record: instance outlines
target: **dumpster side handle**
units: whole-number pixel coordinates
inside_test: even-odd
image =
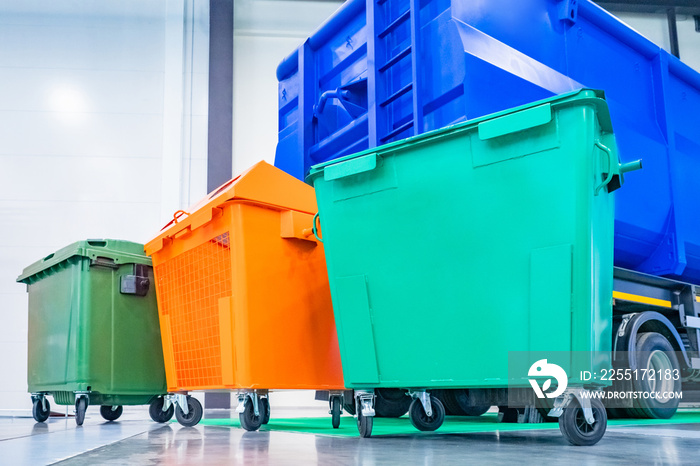
[[[319,231],[317,227],[317,221],[320,227],[320,216],[318,211],[314,216],[313,219],[312,232],[315,237],[319,242],[323,243],[323,241],[319,234]]]
[[[596,141],[595,146],[607,154],[608,158],[608,172],[606,177],[604,181],[596,187],[594,194],[596,197],[601,190],[611,182],[615,173],[615,168],[618,162],[611,149],[604,145],[600,141]]]

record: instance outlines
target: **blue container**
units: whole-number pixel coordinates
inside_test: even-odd
[[[605,90],[623,163],[643,157],[644,167],[618,196],[615,229],[615,265],[640,271],[700,283],[700,217],[696,203],[700,196],[700,110],[700,75],[588,0],[490,0],[486,2],[447,0],[349,0],[298,49],[279,65],[279,137],[275,165],[302,180],[312,165],[383,144],[585,86]]]

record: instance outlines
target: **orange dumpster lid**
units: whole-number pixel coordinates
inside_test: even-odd
[[[144,249],[147,255],[151,255],[163,247],[165,239],[171,237],[184,230],[188,229],[193,230],[206,224],[212,219],[213,210],[230,201],[248,201],[280,208],[314,214],[318,211],[314,189],[310,186],[281,170],[265,162],[261,161],[239,175],[230,180],[184,211],[180,210],[174,213],[173,219],[161,229],[161,233],[145,245]]]

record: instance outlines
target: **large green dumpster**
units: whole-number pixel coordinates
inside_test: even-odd
[[[418,390],[429,388],[499,388],[530,387],[527,372],[509,375],[509,355],[569,353],[569,386],[585,386],[578,373],[610,367],[612,315],[614,197],[610,193],[623,183],[607,105],[600,91],[583,90],[464,123],[312,167],[308,180],[316,190],[346,387],[358,390],[393,386]]]
[[[27,284],[29,308],[28,331],[28,387],[34,401],[34,416],[37,421],[44,421],[50,413],[46,395],[51,394],[58,405],[76,404],[76,419],[81,425],[88,404],[102,405],[101,412],[105,419],[114,420],[121,414],[121,405],[151,404],[151,416],[161,423],[172,414],[172,408],[162,411],[166,386],[156,298],[151,261],[143,252],[143,245],[125,241],[109,240],[88,240],[74,243],[25,268],[17,281]]]

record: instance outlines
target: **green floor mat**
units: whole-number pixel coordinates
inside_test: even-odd
[[[443,425],[435,432],[440,434],[457,433],[494,432],[558,429],[558,423],[525,424],[509,423],[499,423],[496,414],[487,414],[476,418],[472,417],[448,416]],[[349,416],[342,416],[340,428],[334,430],[331,425],[331,416],[318,418],[292,418],[270,419],[269,423],[261,427],[260,431],[283,431],[324,435],[358,437],[358,432],[355,419]],[[397,418],[375,418],[371,436],[416,434],[418,431],[412,425],[407,417]],[[627,426],[700,423],[700,412],[678,412],[673,418],[665,420],[641,419],[610,420],[608,426]],[[239,419],[203,419],[200,424],[212,426],[240,427]]]

